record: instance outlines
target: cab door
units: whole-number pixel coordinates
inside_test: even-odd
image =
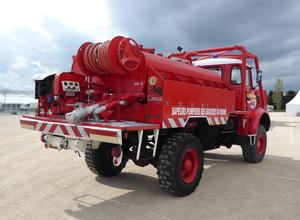
[[[239,110],[244,110],[244,106],[242,106],[242,97],[245,96],[247,97],[247,102],[248,100],[248,94],[253,94],[255,93],[253,88],[252,81],[251,71],[250,67],[247,67],[246,78],[246,94],[242,94],[242,87],[241,89],[242,83],[242,69],[240,64],[234,64],[228,66],[227,69],[229,73],[228,81],[231,86],[235,91],[236,95],[236,109]],[[247,105],[247,110],[248,108],[248,102]]]

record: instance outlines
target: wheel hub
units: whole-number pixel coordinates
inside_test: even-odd
[[[257,142],[256,149],[258,155],[262,155],[264,153],[265,147],[265,137],[262,133],[258,138]]]
[[[183,167],[184,171],[188,171],[191,170],[192,166],[192,161],[190,159],[186,159],[184,162],[184,166]]]
[[[194,181],[197,175],[199,167],[199,156],[196,150],[192,147],[185,152],[182,159],[181,172],[181,177],[184,183],[190,184],[191,183]]]
[[[112,148],[110,153],[111,153],[113,165],[115,166],[119,166],[121,164],[122,160],[123,154],[122,150],[120,146],[116,146],[118,147],[114,147]]]

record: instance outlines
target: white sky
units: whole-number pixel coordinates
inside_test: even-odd
[[[134,3],[123,0],[112,2],[108,0],[75,0],[71,1],[61,0],[0,0],[0,88],[33,90],[32,76],[39,73],[68,71],[72,63],[72,56],[83,42],[88,41],[99,42],[110,39],[116,35],[131,36],[141,43],[151,47],[158,45],[156,49],[161,51],[162,47],[175,48],[178,42],[185,42],[185,45],[191,45],[196,46],[203,41],[214,44],[214,36],[217,35],[214,30],[195,45],[191,37],[199,32],[175,26],[182,21],[186,21],[187,27],[194,22],[189,13],[182,14],[177,19],[173,17],[174,10],[162,7],[164,1],[167,6],[171,5],[163,0],[150,2],[138,1]],[[265,86],[271,89],[275,81],[269,74],[277,78],[284,78],[284,82],[294,86],[299,79],[299,75],[293,74],[294,70],[299,64],[299,53],[289,56],[281,56],[263,63],[265,54],[273,50],[275,55],[285,43],[299,46],[296,42],[299,38],[297,34],[291,36],[290,34],[278,35],[286,31],[275,32],[285,27],[281,25],[271,30],[267,30],[270,25],[266,23],[256,36],[263,37],[262,42],[266,41],[265,50],[258,50],[262,43],[257,44],[245,41],[247,45],[254,45],[253,48],[261,52],[261,62],[265,77]],[[213,4],[213,12],[208,9],[203,23],[197,25],[206,24],[206,18],[218,21],[210,26],[218,26],[220,19],[227,20],[227,13],[215,20],[215,4]],[[218,16],[227,5],[231,10],[237,5],[233,0],[230,4],[219,1],[218,6],[222,6]],[[272,40],[277,35],[285,41],[280,41],[279,50]],[[263,23],[264,19],[256,20],[254,16],[247,28],[256,23]],[[281,16],[279,21],[293,17],[289,11],[288,16]],[[239,37],[233,43],[243,42],[243,36]],[[210,27],[204,26],[203,33],[208,32]],[[149,27],[152,21],[156,21],[156,26]],[[237,23],[236,27],[243,27],[244,23]],[[231,36],[227,34],[227,41],[232,41]],[[254,41],[258,39],[251,36],[250,40]],[[226,42],[226,34],[221,40]],[[239,29],[240,36],[244,31]],[[195,6],[186,8],[197,9]],[[219,46],[218,37],[215,41]],[[151,7],[156,2],[156,7]],[[266,19],[271,16],[266,14]],[[230,17],[229,22],[235,17]],[[221,22],[220,27],[225,27]],[[299,32],[298,28],[292,29]],[[278,18],[277,14],[272,18]],[[280,8],[279,12],[285,11]],[[239,3],[244,7],[244,3]]]
[[[93,33],[95,37],[95,32],[99,34],[103,29],[108,30],[111,23],[108,13],[106,1],[104,0],[90,0],[80,1],[76,0],[72,1],[55,0],[47,1],[39,0],[41,1],[29,0],[1,0],[0,25],[0,33],[5,35],[5,31],[11,32],[17,27],[29,28],[37,31],[42,35],[49,40],[51,40],[52,36],[50,32],[44,29],[41,23],[42,19],[46,17],[52,18],[68,26],[78,32],[89,34]],[[96,36],[97,40],[101,40],[106,39],[102,32],[102,36]]]
[[[120,35],[121,32],[112,26],[107,3],[105,0],[66,1],[60,0],[35,1],[33,0],[0,0],[0,79],[0,88],[33,90],[33,86],[32,75],[39,73],[70,70],[72,56],[83,41],[92,41],[97,42],[109,39],[116,35]]]

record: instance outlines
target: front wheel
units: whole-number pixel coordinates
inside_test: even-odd
[[[202,176],[203,170],[203,164],[204,160],[203,153],[203,149],[199,141],[196,137],[191,134],[187,133],[176,133],[169,137],[165,145],[163,145],[160,153],[158,159],[157,167],[158,171],[158,177],[161,188],[168,193],[173,194],[179,196],[184,196],[189,194],[193,192],[197,187]]]
[[[265,155],[267,144],[267,136],[266,131],[264,126],[260,125],[259,126],[256,138],[256,140],[254,145],[250,145],[250,143],[243,144],[242,147],[243,156],[245,161],[251,163],[258,163],[262,161]]]

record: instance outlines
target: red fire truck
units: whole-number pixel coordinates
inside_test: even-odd
[[[178,51],[167,56],[156,54],[153,48],[145,48],[130,38],[118,36],[109,41],[98,43],[83,43],[74,57],[71,71],[52,74],[44,74],[35,79],[36,84],[35,92],[38,103],[36,116],[23,116],[20,121],[22,127],[41,132],[41,140],[47,148],[68,149],[85,152],[85,159],[87,166],[93,173],[105,177],[114,176],[121,172],[130,158],[137,166],[153,165],[157,170],[159,184],[164,191],[179,196],[184,196],[193,192],[198,185],[203,173],[204,157],[203,152],[223,146],[229,148],[233,145],[240,145],[246,162],[257,163],[262,161],[266,152],[267,138],[266,132],[270,129],[270,118],[267,111],[266,93],[262,85],[262,74],[257,56],[249,52],[242,45],[191,51],[183,51],[180,47]]]

